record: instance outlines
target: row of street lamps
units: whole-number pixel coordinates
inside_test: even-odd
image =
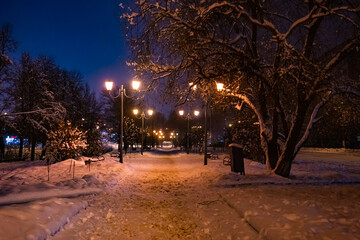
[[[189,135],[190,135],[189,131],[190,125],[190,121],[192,118],[190,114],[191,113],[188,113],[185,118],[187,119],[187,133],[186,131],[187,144],[186,151],[188,155],[189,153]],[[195,117],[199,116],[200,112],[196,110],[195,109],[194,113],[193,113]],[[179,110],[179,114],[180,116],[184,116],[185,113],[184,110]]]
[[[121,112],[120,123],[121,121],[120,128],[120,141],[118,147],[119,155],[119,159],[120,163],[123,163],[123,148],[122,150],[123,142],[123,120],[124,122],[123,105],[124,97],[131,98],[126,93],[124,86],[122,84],[117,95],[112,95],[111,93],[113,86],[113,81],[105,81],[106,90],[107,89],[111,98],[116,98],[121,97]],[[141,146],[141,155],[143,155],[144,147],[143,148],[144,142],[144,120],[150,118],[153,114],[153,110],[149,109],[147,112],[150,117],[146,117],[144,110],[137,119],[142,119],[142,126],[141,131],[142,135]],[[207,165],[207,130],[206,126],[207,116],[206,117],[207,109],[207,103],[205,106],[205,126],[204,131],[205,135],[204,146],[204,165]],[[189,155],[189,131],[190,119],[192,119],[190,113],[188,113],[185,118],[187,119],[187,150],[186,150]],[[140,89],[141,82],[137,80],[132,80],[132,87],[135,91]],[[220,83],[216,83],[218,91],[222,91],[224,84]],[[190,83],[191,90],[196,90],[196,86],[194,83]],[[133,112],[137,117],[139,113],[139,110],[134,108]],[[196,110],[193,113],[195,117],[199,116],[200,112]],[[185,113],[184,110],[180,110],[179,113],[180,116],[184,116]]]

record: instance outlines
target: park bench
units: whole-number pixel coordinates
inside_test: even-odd
[[[210,159],[214,160],[219,158],[217,154],[215,154],[207,153],[207,158]]]
[[[85,160],[85,165],[91,164],[91,162],[95,162],[102,161],[105,159],[104,156],[99,156],[95,158],[90,158],[87,160]]]
[[[119,152],[111,152],[110,155],[112,157],[119,157]]]

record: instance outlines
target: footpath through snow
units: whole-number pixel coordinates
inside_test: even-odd
[[[263,165],[245,159],[245,177],[230,172],[229,166],[223,166],[221,160],[209,160],[208,166],[203,166],[201,155],[180,153],[175,155],[147,153],[143,156],[136,154],[127,155],[122,165],[116,159],[107,155],[104,161],[93,163],[90,168],[81,161],[76,161],[74,172],[72,159],[50,166],[50,181],[47,181],[47,167],[38,162],[30,163],[0,163],[0,206],[0,239],[190,239],[360,239],[360,202],[360,157],[354,153],[341,153],[302,151],[294,162],[291,179],[265,174]]]

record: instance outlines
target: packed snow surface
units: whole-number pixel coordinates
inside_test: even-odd
[[[198,154],[188,154],[166,151],[145,152],[143,156],[137,153],[126,155],[123,165],[119,163],[117,158],[105,154],[105,160],[85,165],[84,160],[76,161],[70,159],[47,167],[41,162],[0,163],[0,239],[173,239],[359,239],[360,234],[360,184],[360,155],[356,152],[317,151],[313,149],[301,151],[293,164],[291,177],[289,179],[265,173],[265,165],[245,159],[245,176],[232,173],[229,166],[222,165],[223,154],[219,154],[219,159],[209,160],[207,166],[203,166],[203,156]]]

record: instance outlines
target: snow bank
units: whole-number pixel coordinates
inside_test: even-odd
[[[73,216],[83,209],[87,208],[87,202],[74,199],[51,199],[44,201],[39,201],[22,205],[15,205],[3,207],[0,208],[0,240],[18,239],[37,240],[45,239],[49,236],[52,236],[58,232],[64,225],[68,223]]]

